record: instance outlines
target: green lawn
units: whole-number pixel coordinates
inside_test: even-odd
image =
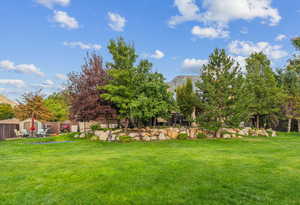
[[[291,134],[273,138],[249,138],[229,140],[211,140],[177,141],[143,143],[139,142],[127,144],[91,142],[84,140],[75,140],[75,142],[62,144],[29,144],[32,142],[41,141],[41,139],[32,139],[0,142],[0,203],[5,205],[14,204],[28,205],[55,204],[61,205],[66,204],[74,205],[79,204],[113,204],[117,205],[136,204],[175,204],[189,205],[231,204],[252,205],[256,204],[267,205],[279,205],[300,204],[300,135]]]

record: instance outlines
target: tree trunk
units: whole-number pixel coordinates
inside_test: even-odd
[[[127,135],[128,131],[129,119],[127,117],[125,120],[125,132]]]
[[[155,117],[154,120],[153,124],[154,128],[156,128],[157,120]]]
[[[197,125],[196,121],[195,123],[196,119],[196,108],[194,107],[192,115],[192,124],[191,125],[192,127],[196,127]]]
[[[256,128],[259,129],[260,127],[260,118],[258,114],[256,117]]]
[[[300,132],[300,120],[297,120],[298,128],[298,132]]]
[[[288,121],[288,125],[287,130],[288,134],[291,130],[291,127],[292,119],[289,118]],[[298,123],[299,125],[299,120]]]

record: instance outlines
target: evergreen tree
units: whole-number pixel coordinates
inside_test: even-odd
[[[180,111],[189,122],[193,122],[196,120],[195,117],[195,113],[197,105],[197,98],[194,90],[192,81],[191,79],[187,79],[186,84],[177,87],[176,90],[176,101]]]
[[[201,126],[215,131],[216,137],[221,137],[221,128],[228,127],[238,127],[240,123],[247,119],[249,115],[248,106],[252,98],[247,92],[245,82],[240,67],[233,59],[226,55],[225,50],[216,49],[209,58],[209,63],[203,66],[201,78],[197,85],[199,89],[199,94],[200,104],[202,111],[199,115],[198,119]]]
[[[270,65],[271,63],[265,54],[261,53],[252,53],[246,60],[246,68],[247,72],[246,76],[248,88],[248,93],[253,95],[254,97],[253,103],[251,103],[250,108],[252,114],[256,120],[256,128],[260,128],[260,121],[262,116],[269,117],[276,113],[280,111],[280,106],[282,98],[281,89],[278,87],[275,75]]]

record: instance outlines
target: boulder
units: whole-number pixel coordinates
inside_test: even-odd
[[[107,141],[110,135],[110,131],[95,131],[95,135],[99,138],[100,141]]]
[[[151,141],[151,138],[149,136],[145,136],[145,138],[144,136],[142,140],[145,141],[149,141],[147,142]]]
[[[133,138],[138,137],[141,135],[138,133],[131,133],[127,136],[129,136]]]
[[[188,130],[188,134],[191,139],[196,139],[197,138],[197,134],[198,130],[197,128],[191,128]]]
[[[231,134],[224,134],[223,137],[225,139],[227,139],[232,138]]]
[[[85,138],[85,133],[81,133],[79,137],[80,138]]]
[[[159,137],[158,135],[158,140],[163,140],[161,141],[166,140],[167,140],[167,139],[164,133],[160,133]]]

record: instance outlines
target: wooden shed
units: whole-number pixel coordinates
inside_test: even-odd
[[[9,120],[4,120],[0,121],[0,140],[11,138],[15,138],[17,137],[15,131],[15,130],[19,130],[19,125],[20,121],[17,119],[7,119]]]

